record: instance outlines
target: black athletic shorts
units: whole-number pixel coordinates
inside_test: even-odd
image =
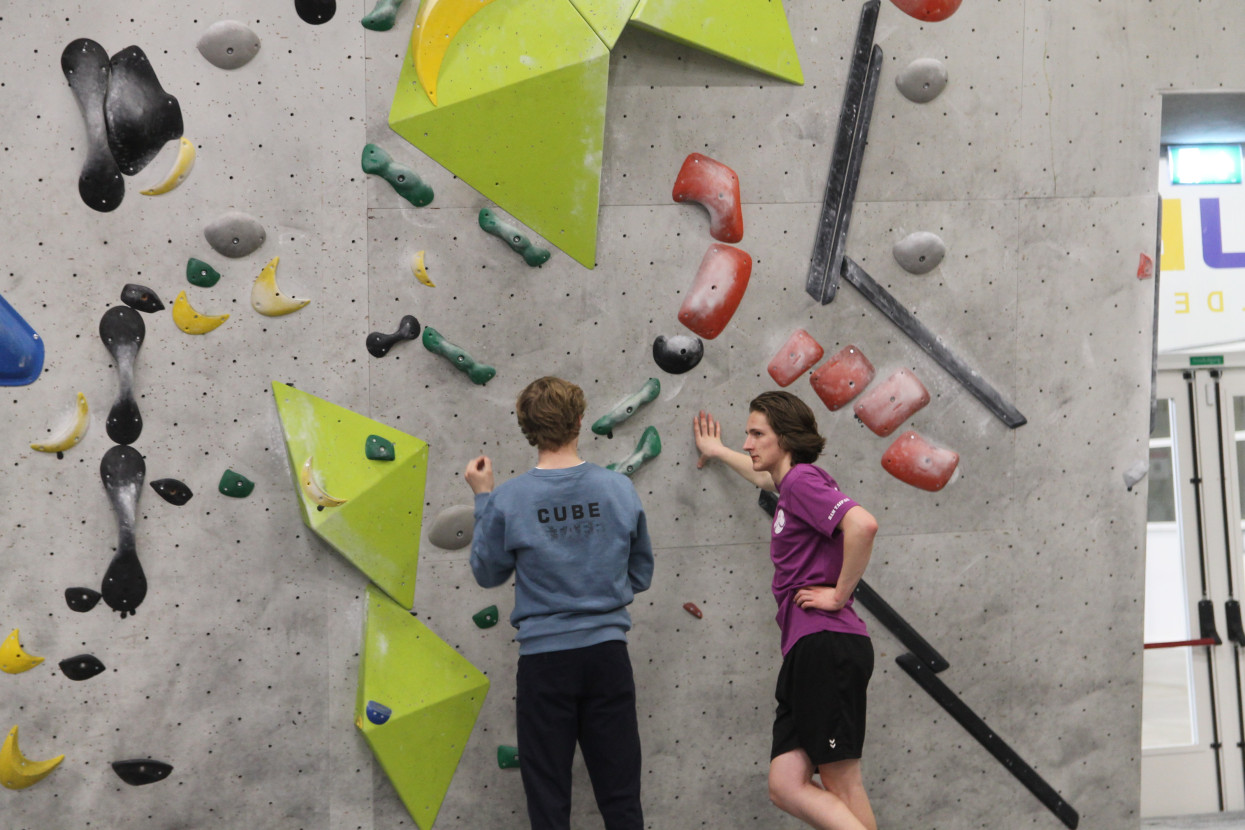
[[[866,636],[834,632],[818,632],[801,638],[785,657],[778,678],[775,694],[778,703],[774,722],[771,759],[796,749],[804,749],[815,766],[836,761],[861,758],[865,734],[867,684],[873,671],[874,655],[870,638]]]

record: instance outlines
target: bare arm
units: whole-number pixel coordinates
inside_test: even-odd
[[[711,460],[716,459],[722,461],[731,469],[756,486],[771,491],[778,491],[769,472],[758,472],[753,469],[751,457],[742,452],[726,448],[721,439],[721,428],[719,422],[703,410],[692,420],[696,446],[700,454],[697,464],[698,469],[702,468]]]
[[[858,505],[848,510],[839,525],[844,535],[843,565],[836,586],[810,586],[797,591],[793,599],[800,608],[818,608],[834,612],[844,607],[850,599],[866,568],[871,556],[873,543],[878,527],[876,520],[868,511]]]

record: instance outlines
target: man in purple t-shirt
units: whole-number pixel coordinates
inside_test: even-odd
[[[770,553],[774,568],[772,588],[777,604],[783,659],[775,694],[777,702],[769,776],[770,797],[776,806],[820,830],[876,830],[876,822],[863,784],[860,761],[865,731],[866,691],[873,667],[873,649],[864,623],[853,610],[853,594],[869,560],[878,526],[873,516],[840,490],[832,477],[814,464],[825,444],[810,408],[796,396],[782,391],[764,393],[751,401],[744,452],[730,450],[722,443],[719,423],[702,410],[694,420],[694,436],[701,455],[697,467],[717,458],[752,483],[780,494],[773,518]]]

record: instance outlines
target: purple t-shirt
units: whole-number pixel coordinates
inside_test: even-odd
[[[838,526],[845,514],[858,504],[840,491],[834,479],[822,469],[812,464],[796,464],[782,479],[773,521],[770,553],[774,568],[772,588],[778,607],[776,619],[781,631],[781,650],[784,657],[800,638],[819,631],[838,632],[868,636],[867,626],[853,610],[854,597],[841,610],[834,612],[817,609],[802,609],[794,603],[794,595],[801,587],[835,584],[842,569],[844,538]]]

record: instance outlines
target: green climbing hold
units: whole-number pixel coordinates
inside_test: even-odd
[[[635,472],[646,462],[660,455],[661,449],[661,443],[659,435],[655,427],[649,425],[643,432],[634,453],[622,461],[608,465],[607,469],[616,471],[625,475],[630,476]]]
[[[456,367],[467,375],[474,384],[484,385],[496,375],[496,371],[493,367],[477,362],[461,348],[446,340],[436,330],[429,326],[425,326],[422,335],[422,342],[426,349],[447,359]]]
[[[502,769],[518,768],[520,764],[518,750],[515,746],[499,745],[497,752],[498,766]]]
[[[397,14],[403,0],[378,0],[373,10],[362,18],[362,25],[369,30],[378,31],[388,31],[395,25]]]
[[[378,435],[372,434],[367,437],[365,444],[365,454],[368,459],[382,461],[393,461],[396,457],[396,451],[393,442]]]
[[[245,498],[253,492],[255,485],[250,479],[228,468],[221,477],[218,487],[219,492],[223,495],[238,498]]]
[[[489,233],[503,240],[515,251],[520,254],[528,265],[534,267],[539,266],[549,260],[551,255],[550,251],[536,246],[514,226],[501,221],[489,208],[481,208],[478,219],[480,227]]]
[[[212,266],[201,260],[192,257],[188,259],[186,267],[186,278],[192,284],[199,287],[212,287],[218,282],[221,276]]]
[[[496,625],[499,620],[499,611],[496,605],[492,605],[474,614],[472,618],[477,627],[484,629],[490,628]]]
[[[422,180],[412,169],[394,161],[385,150],[377,145],[368,143],[364,148],[362,155],[362,168],[365,173],[379,176],[387,181],[398,194],[416,207],[426,206],[433,201],[434,195],[432,188],[426,184]]]
[[[641,406],[656,399],[660,393],[661,389],[660,381],[656,378],[649,378],[640,390],[619,402],[611,411],[594,422],[591,427],[591,431],[596,434],[612,438],[613,429],[633,415]]]

